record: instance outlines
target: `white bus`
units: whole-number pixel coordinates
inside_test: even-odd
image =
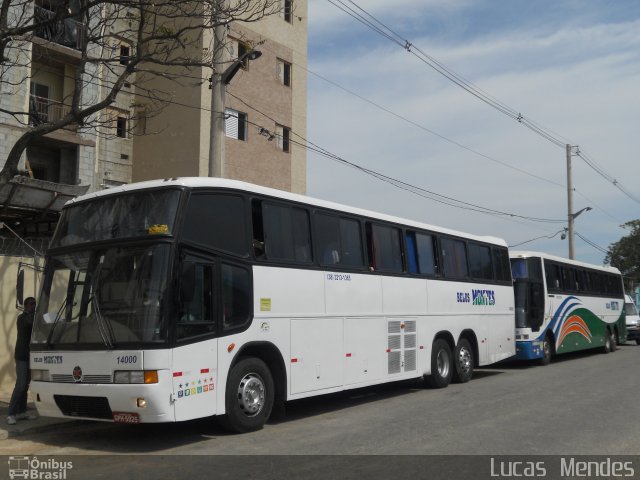
[[[31,346],[32,389],[41,415],[136,423],[178,421],[216,415],[228,429],[239,432],[261,429],[275,405],[283,406],[285,401],[399,380],[425,377],[431,386],[446,387],[450,381],[468,382],[476,366],[494,363],[514,355],[514,302],[507,246],[503,240],[466,234],[240,182],[207,178],[182,178],[122,186],[71,200],[65,207],[47,255]]]
[[[547,365],[554,355],[587,349],[600,348],[606,353],[615,350],[618,343],[625,342],[627,337],[624,312],[623,278],[617,268],[598,266],[537,252],[511,251],[510,255],[514,285],[516,313],[516,358],[527,360],[538,359],[541,364]]]

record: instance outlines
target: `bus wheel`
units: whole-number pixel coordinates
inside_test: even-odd
[[[542,365],[546,365],[550,364],[552,356],[552,347],[551,338],[548,336],[546,336],[543,342],[542,348],[543,350],[543,357],[538,361]]]
[[[443,388],[448,386],[451,381],[453,370],[453,366],[451,350],[447,342],[442,339],[436,339],[433,344],[431,359],[431,375],[425,377],[425,381],[427,385],[433,388]]]
[[[638,339],[635,339],[637,345],[640,345],[640,339],[636,338]]]
[[[615,329],[611,331],[611,351],[613,352],[617,350],[618,346],[618,336],[615,330]]]
[[[606,331],[604,340],[605,342],[603,346],[602,351],[603,353],[607,354],[614,351],[615,340],[614,339],[614,335],[608,328]]]
[[[257,358],[247,357],[240,360],[230,371],[227,381],[225,397],[226,407],[226,414],[220,419],[224,428],[233,432],[242,433],[261,429],[269,418],[274,402],[274,382],[269,369],[263,361]]]
[[[470,343],[467,339],[463,338],[459,342],[454,351],[454,360],[453,381],[456,383],[465,383],[472,379],[474,364],[473,351]]]

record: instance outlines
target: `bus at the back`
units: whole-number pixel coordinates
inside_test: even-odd
[[[537,360],[542,364],[547,365],[555,355],[587,349],[599,348],[607,354],[616,349],[617,344],[626,341],[626,330],[624,310],[624,293],[621,273],[616,268],[598,266],[541,253],[510,251],[516,313],[516,358],[524,360]]]

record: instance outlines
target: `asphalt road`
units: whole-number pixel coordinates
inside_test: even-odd
[[[148,454],[175,455],[383,455],[387,454],[538,455],[570,454],[585,455],[640,454],[640,431],[634,413],[640,402],[640,346],[628,343],[609,355],[593,352],[564,356],[545,367],[509,362],[478,370],[470,383],[439,390],[424,389],[420,382],[406,382],[292,402],[287,407],[287,415],[282,421],[269,423],[262,431],[241,435],[228,435],[210,419],[175,424],[127,426],[94,422],[70,422],[50,431],[24,435],[0,441],[0,452],[9,455]]]

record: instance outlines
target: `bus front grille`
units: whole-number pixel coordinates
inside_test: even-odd
[[[106,397],[92,397],[80,396],[54,395],[54,400],[64,415],[69,416],[102,419],[113,419],[112,412]]]

